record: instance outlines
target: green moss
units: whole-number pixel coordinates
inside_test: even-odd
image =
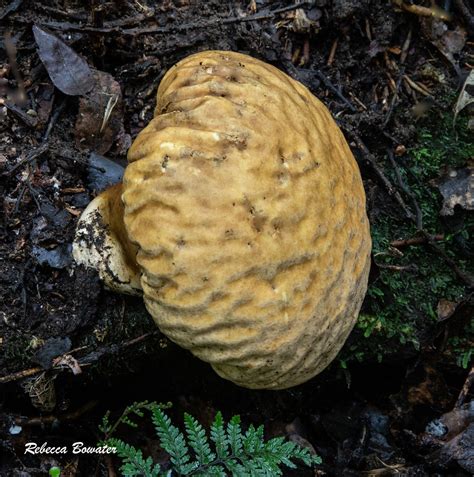
[[[417,351],[423,342],[433,336],[437,318],[437,306],[440,299],[458,302],[466,295],[467,289],[442,257],[426,244],[406,247],[395,251],[389,244],[394,240],[411,238],[417,235],[416,225],[406,218],[396,203],[385,196],[379,210],[372,214],[371,230],[373,242],[373,255],[380,266],[379,275],[370,285],[363,309],[357,322],[355,336],[341,354],[341,362],[344,368],[350,360],[382,360],[389,355],[404,354]],[[474,143],[467,128],[467,120],[459,119],[454,130],[452,123],[453,114],[449,112],[439,116],[429,118],[419,125],[418,141],[414,147],[407,151],[407,156],[396,160],[404,181],[415,196],[422,213],[424,230],[432,234],[445,234],[445,239],[438,244],[461,269],[468,270],[472,268],[460,243],[469,244],[474,224],[473,218],[466,215],[455,228],[447,226],[439,214],[442,204],[442,197],[432,181],[439,177],[444,166],[462,167],[470,157],[474,157]],[[474,337],[474,322],[461,336],[451,338],[447,354],[460,365],[466,366],[471,357],[472,344]],[[394,186],[398,184],[395,172],[387,160],[383,170]],[[406,204],[413,210],[413,201],[401,192]],[[381,268],[385,266],[403,267],[403,271]]]
[[[34,342],[34,337],[25,333],[14,330],[4,339],[2,348],[3,354],[1,361],[6,370],[9,368],[10,363],[20,370],[23,367],[31,366],[31,358],[35,351]]]
[[[474,317],[464,329],[462,334],[457,335],[450,337],[448,341],[446,354],[451,360],[455,360],[457,365],[465,369],[468,368],[474,356]]]

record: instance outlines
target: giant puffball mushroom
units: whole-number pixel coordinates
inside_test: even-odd
[[[130,147],[123,183],[97,196],[80,218],[73,251],[76,262],[96,268],[110,289],[134,293],[142,291],[146,306],[161,331],[170,339],[211,365],[219,375],[247,388],[284,389],[306,381],[324,369],[334,359],[355,323],[367,287],[371,244],[363,186],[357,165],[343,136],[325,106],[302,85],[273,66],[243,54],[223,51],[205,51],[185,58],[168,71],[159,86],[154,117]]]

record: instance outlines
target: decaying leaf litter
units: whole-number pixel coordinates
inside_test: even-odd
[[[270,434],[284,434],[307,441],[324,459],[320,471],[330,475],[392,475],[472,474],[472,415],[470,357],[465,338],[472,340],[472,250],[468,238],[472,231],[472,206],[468,195],[472,186],[472,147],[468,151],[462,133],[471,119],[472,8],[467,1],[443,2],[393,2],[321,0],[313,3],[255,2],[187,2],[95,4],[87,10],[78,2],[10,2],[1,10],[4,59],[0,71],[0,107],[2,215],[0,248],[2,273],[0,325],[3,395],[1,471],[9,476],[20,470],[34,474],[55,462],[71,468],[71,475],[92,475],[97,466],[95,458],[55,460],[48,457],[20,457],[23,442],[30,440],[89,440],[106,409],[118,412],[131,401],[142,398],[173,402],[177,417],[185,409],[206,422],[218,409],[227,414],[240,413],[245,422],[263,423]],[[156,88],[166,69],[188,54],[205,49],[228,49],[245,52],[274,64],[309,87],[329,108],[343,129],[362,169],[375,241],[371,285],[358,327],[336,363],[317,379],[297,389],[270,394],[237,389],[218,380],[202,365],[167,342],[154,328],[139,300],[124,298],[103,290],[94,273],[72,267],[70,248],[78,215],[94,194],[119,178],[129,144],[152,116]],[[403,282],[431,279],[425,264],[438,259],[448,285],[429,283],[435,302],[433,310],[399,304],[407,312],[398,328],[380,318],[379,302],[391,310],[404,296]],[[442,120],[456,127],[448,139],[454,144],[437,163],[432,163]],[[397,341],[396,351],[380,357],[374,342],[386,326],[388,338]],[[110,475],[114,463],[100,461],[98,475]],[[398,232],[382,235],[391,222],[403,224]],[[434,195],[435,210],[425,198]],[[145,429],[133,438],[144,441]],[[150,379],[157,388],[150,397]],[[117,399],[110,402],[111,389]]]

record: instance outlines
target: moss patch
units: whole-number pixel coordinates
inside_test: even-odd
[[[339,357],[344,368],[350,360],[382,360],[389,355],[404,355],[413,352],[432,340],[437,321],[437,304],[442,299],[458,302],[467,296],[467,288],[442,257],[427,244],[416,245],[395,249],[389,244],[395,240],[415,237],[417,233],[416,227],[394,203],[393,205],[377,213],[371,223],[373,243],[373,256],[378,266],[377,277],[372,281],[353,336]],[[473,269],[472,254],[469,262],[469,244],[472,240],[474,218],[465,211],[457,211],[454,217],[443,218],[439,214],[443,200],[433,181],[439,177],[444,166],[463,167],[468,159],[474,157],[474,143],[467,128],[467,121],[460,118],[454,129],[452,123],[452,112],[447,112],[440,115],[433,115],[419,124],[418,142],[404,156],[395,158],[403,180],[415,196],[422,213],[424,230],[432,234],[442,234],[445,238],[438,244],[461,269],[468,271]],[[464,367],[468,367],[474,338],[474,321],[458,334],[451,337],[446,352],[451,360]],[[384,169],[393,184],[398,184],[395,171],[387,159]],[[413,210],[413,201],[402,193],[407,205]],[[399,271],[384,267],[399,267]]]

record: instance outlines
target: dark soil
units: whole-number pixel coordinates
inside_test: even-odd
[[[474,470],[474,450],[467,443],[468,431],[474,424],[474,410],[468,389],[457,399],[466,379],[472,347],[472,280],[468,273],[472,257],[472,213],[457,207],[454,216],[440,222],[441,198],[432,179],[444,173],[436,162],[433,173],[410,177],[411,151],[421,151],[420,128],[438,131],[447,116],[452,121],[452,104],[474,62],[472,36],[473,7],[467,1],[437,2],[452,13],[449,23],[396,9],[390,0],[319,0],[303,4],[297,17],[292,2],[166,0],[161,2],[122,0],[81,2],[72,0],[4,0],[0,6],[0,194],[2,205],[0,216],[0,476],[46,475],[51,465],[59,465],[67,476],[113,476],[120,462],[91,456],[24,455],[26,441],[64,446],[80,440],[94,446],[101,437],[97,426],[108,409],[115,417],[131,402],[145,399],[173,403],[170,415],[179,423],[185,410],[208,426],[218,409],[228,418],[240,413],[244,426],[263,423],[268,436],[285,435],[302,440],[324,459],[315,471],[300,469],[287,475],[470,475]],[[448,301],[449,313],[426,312],[421,303],[390,322],[377,344],[368,333],[363,317],[336,363],[304,386],[275,393],[244,390],[218,378],[209,367],[167,341],[156,329],[140,300],[105,291],[95,273],[73,265],[71,245],[78,216],[101,186],[91,176],[90,153],[98,153],[123,166],[129,144],[152,117],[157,86],[167,69],[190,53],[209,49],[233,50],[251,55],[273,64],[303,83],[328,106],[343,130],[358,161],[365,183],[375,244],[383,231],[385,241],[420,238],[416,254],[405,253],[411,263],[385,261],[375,255],[370,290],[362,311],[371,317],[402,303],[402,290],[380,306],[376,292],[381,276],[394,278],[383,283],[382,292],[415,271],[430,291],[420,300]],[[111,89],[120,87],[122,96],[100,141],[88,141],[87,121],[78,128],[79,97],[62,94],[53,84],[39,56],[32,30],[34,23],[57,36],[98,71],[110,74],[101,80]],[[145,425],[136,429],[119,428],[118,435],[161,460],[152,429]],[[463,116],[449,140],[460,150],[470,141]],[[458,424],[438,435],[427,426],[448,413]],[[443,270],[444,289],[437,293],[428,266]],[[54,357],[73,356],[72,365],[53,363]],[[397,178],[396,167],[409,184],[417,184],[413,193]],[[424,193],[433,195],[437,210],[425,206]],[[426,218],[416,225],[416,198]],[[432,237],[438,234],[456,238],[447,244]],[[404,2],[429,8],[430,1]],[[446,161],[440,165],[464,167],[463,163]],[[393,229],[413,234],[387,236]],[[468,145],[458,156],[469,160]],[[395,168],[386,157],[395,157]]]

